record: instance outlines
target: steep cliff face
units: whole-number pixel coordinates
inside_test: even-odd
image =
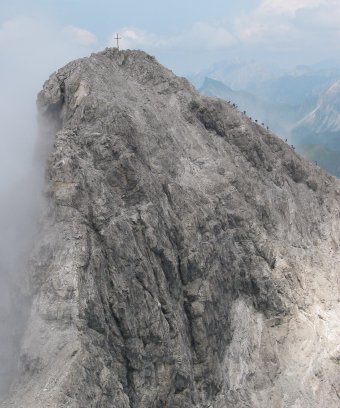
[[[310,110],[303,118],[296,123],[292,129],[294,143],[301,146],[301,151],[306,150],[311,150],[310,145],[318,145],[320,152],[317,159],[320,163],[325,162],[324,168],[339,177],[339,170],[334,168],[334,160],[332,156],[339,155],[340,149],[340,80],[336,80],[329,85],[319,96]],[[321,151],[322,146],[324,151]]]
[[[50,76],[38,98],[42,120],[50,126],[44,137],[55,141],[47,165],[46,208],[42,217],[40,234],[30,261],[32,308],[21,351],[21,379],[8,406],[73,408],[96,407],[134,408],[237,407],[339,407],[339,303],[340,183],[297,155],[283,141],[251,122],[242,114],[218,99],[202,97],[184,79],[178,78],[143,52],[108,50],[74,62]]]
[[[318,134],[331,133],[329,134],[335,133],[340,131],[340,117],[339,113],[340,103],[340,80],[335,81],[321,93],[312,110],[305,115],[296,125],[298,131],[300,127],[307,135],[307,132]]]

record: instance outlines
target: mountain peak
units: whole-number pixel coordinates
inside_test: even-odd
[[[216,98],[203,97],[185,80],[176,76],[142,51],[107,50],[73,62],[51,75],[38,97],[42,137],[54,142],[47,162],[46,207],[41,217],[41,230],[29,263],[33,297],[29,322],[22,342],[21,373],[15,393],[7,404],[29,408],[56,407],[115,407],[126,408],[187,407],[302,406],[335,408],[338,403],[338,336],[329,330],[339,320],[336,283],[339,270],[339,182],[294,153],[294,149],[229,104]]]

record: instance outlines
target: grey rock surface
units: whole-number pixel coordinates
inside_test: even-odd
[[[296,154],[288,145],[221,100],[200,96],[186,80],[177,77],[144,52],[107,49],[100,53],[72,62],[51,76],[39,96],[38,101],[45,138],[55,141],[47,165],[46,208],[41,220],[40,234],[30,261],[32,300],[29,322],[21,346],[21,375],[11,399],[2,405],[29,408],[63,407],[168,408],[211,407],[336,408],[340,405],[339,288],[340,256],[340,182]]]

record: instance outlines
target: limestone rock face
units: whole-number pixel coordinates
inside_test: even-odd
[[[118,408],[208,408],[243,407],[301,408],[340,407],[339,289],[340,255],[340,182],[300,157],[282,141],[221,100],[200,96],[186,80],[177,77],[144,52],[107,50],[69,64],[50,77],[37,99],[46,138],[55,142],[47,163],[46,205],[39,234],[30,262],[32,297],[30,317],[21,348],[21,376],[12,399],[3,405],[30,408],[83,408],[87,407]]]

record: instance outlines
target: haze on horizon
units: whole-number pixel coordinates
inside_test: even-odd
[[[115,44],[112,37],[118,31],[123,38],[121,42],[121,48],[140,48],[156,56],[161,62],[179,74],[184,74],[202,69],[219,60],[238,58],[243,59],[253,59],[290,67],[299,64],[313,64],[323,60],[335,60],[340,49],[340,31],[338,24],[340,17],[340,0],[246,0],[239,2],[220,0],[213,0],[209,2],[189,0],[185,1],[159,2],[155,0],[114,2],[107,0],[100,0],[96,2],[89,0],[63,0],[56,2],[49,0],[14,0],[5,2],[0,13],[0,48],[3,54],[9,48],[15,47],[19,54],[20,47],[24,45],[29,59],[34,62],[36,55],[53,47],[55,41],[62,43],[69,49],[70,43],[82,48],[82,55]],[[55,58],[55,69],[63,62],[65,58]],[[70,58],[78,57],[80,53],[66,54]],[[42,43],[41,39],[46,36],[50,40]]]

